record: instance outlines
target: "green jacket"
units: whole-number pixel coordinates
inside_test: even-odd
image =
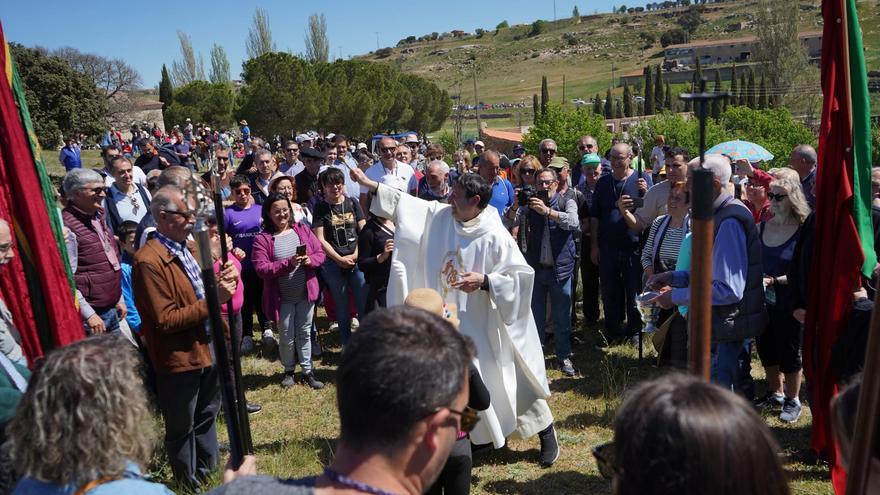
[[[0,426],[3,426],[11,420],[16,413],[20,401],[23,394],[15,388],[14,384],[9,379],[6,374],[0,371]],[[14,362],[15,367],[22,375],[25,379],[29,380],[31,375],[30,371],[25,367]]]

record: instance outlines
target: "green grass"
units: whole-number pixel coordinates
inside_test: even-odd
[[[574,363],[582,375],[576,378],[568,378],[555,369],[547,368],[552,395],[548,402],[554,414],[562,455],[552,468],[541,468],[537,462],[539,451],[537,438],[510,441],[504,448],[475,456],[473,494],[574,494],[579,493],[610,494],[610,484],[599,476],[591,451],[591,447],[613,438],[612,420],[624,392],[638,382],[663,372],[655,366],[652,357],[646,357],[640,365],[635,348],[627,346],[616,347],[605,353],[594,350],[593,345],[601,338],[594,328],[581,333],[586,343],[574,347]],[[322,358],[315,360],[317,378],[328,384],[324,390],[314,391],[301,384],[287,390],[281,387],[282,368],[278,361],[249,356],[243,360],[244,379],[248,400],[263,405],[263,411],[250,417],[260,473],[283,477],[300,477],[317,474],[333,459],[338,431],[338,417],[335,405],[335,369],[338,364],[340,348],[337,335],[322,331],[319,337],[325,350]],[[781,445],[786,458],[785,467],[790,477],[793,493],[814,494],[833,494],[826,468],[792,462],[789,458],[807,447],[809,440],[810,420],[809,407],[795,425],[785,425],[769,414],[764,418]],[[169,482],[170,470],[158,451],[150,473],[159,481]],[[753,373],[756,378],[762,377],[763,371],[755,357]],[[221,424],[217,427],[222,442],[226,439],[225,427]],[[318,328],[327,328],[322,311]],[[548,367],[552,362],[552,356],[547,355]],[[219,483],[219,477],[215,477],[213,484]]]

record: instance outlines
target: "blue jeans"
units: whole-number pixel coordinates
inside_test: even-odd
[[[558,360],[570,357],[571,353],[570,335],[571,329],[572,277],[570,276],[558,282],[554,268],[536,267],[535,272],[535,280],[531,303],[531,307],[542,345],[545,340],[546,303],[548,292],[550,297],[550,304],[551,316],[554,326],[555,353]]]
[[[747,379],[750,367],[749,358],[749,339],[726,342],[712,342],[711,347],[711,380],[729,391],[738,391]]]
[[[119,332],[120,329],[119,324],[119,316],[116,307],[114,306],[103,310],[97,308],[93,308],[102,319],[104,323],[106,333]],[[86,335],[91,336],[92,334],[91,329],[85,320],[83,324]]]
[[[352,268],[344,270],[329,258],[321,267],[323,279],[337,307],[337,321],[342,345],[346,345],[351,333],[351,317],[348,310],[349,300],[349,291],[353,294],[358,315],[363,316],[365,309],[368,290],[363,274],[356,265]]]

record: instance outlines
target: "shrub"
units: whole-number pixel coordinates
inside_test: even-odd
[[[393,49],[389,47],[385,47],[380,49],[375,52],[376,58],[380,59],[389,57],[393,52]]]
[[[481,28],[476,28],[475,30],[476,38],[481,38],[484,36],[485,32],[485,30]]]
[[[501,22],[496,26],[496,30],[504,29],[509,27],[508,21],[506,20],[505,20]]]
[[[537,155],[538,145],[542,139],[549,138],[556,140],[558,148],[558,155],[566,157],[573,162],[579,155],[575,144],[581,136],[588,134],[597,138],[600,149],[605,149],[610,146],[611,134],[605,126],[603,117],[594,113],[589,109],[583,106],[578,109],[565,109],[558,104],[552,102],[547,104],[546,110],[542,116],[539,112],[535,123],[530,129],[528,134],[524,136],[523,143],[528,153]]]
[[[529,36],[536,36],[546,32],[547,28],[547,23],[542,20],[537,20],[532,23],[530,33],[529,31]]]
[[[686,35],[684,29],[676,28],[663,33],[660,38],[661,46],[665,48],[670,45],[685,43]]]

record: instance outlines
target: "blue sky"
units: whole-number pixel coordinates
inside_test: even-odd
[[[233,78],[238,78],[245,55],[245,41],[254,10],[258,5],[267,10],[277,49],[304,53],[304,39],[308,16],[323,11],[327,20],[331,59],[362,54],[376,49],[377,37],[381,47],[392,46],[407,36],[462,29],[470,32],[479,27],[491,29],[505,19],[512,25],[537,19],[553,19],[554,0],[462,0],[393,2],[381,0],[369,2],[339,1],[309,3],[291,0],[268,0],[256,2],[223,0],[197,2],[153,1],[142,3],[125,1],[93,0],[74,2],[55,0],[8,1],[1,0],[0,17],[7,40],[30,46],[39,45],[50,49],[67,46],[113,58],[120,57],[139,71],[145,87],[158,85],[162,65],[179,58],[178,28],[191,36],[195,50],[204,56],[206,72],[210,69],[210,49],[214,42],[221,44],[228,54]],[[558,18],[569,17],[575,4],[582,15],[610,11],[612,5],[625,3],[613,0],[555,0]],[[71,8],[77,4],[85,4],[79,8]],[[631,6],[645,2],[630,2]]]

